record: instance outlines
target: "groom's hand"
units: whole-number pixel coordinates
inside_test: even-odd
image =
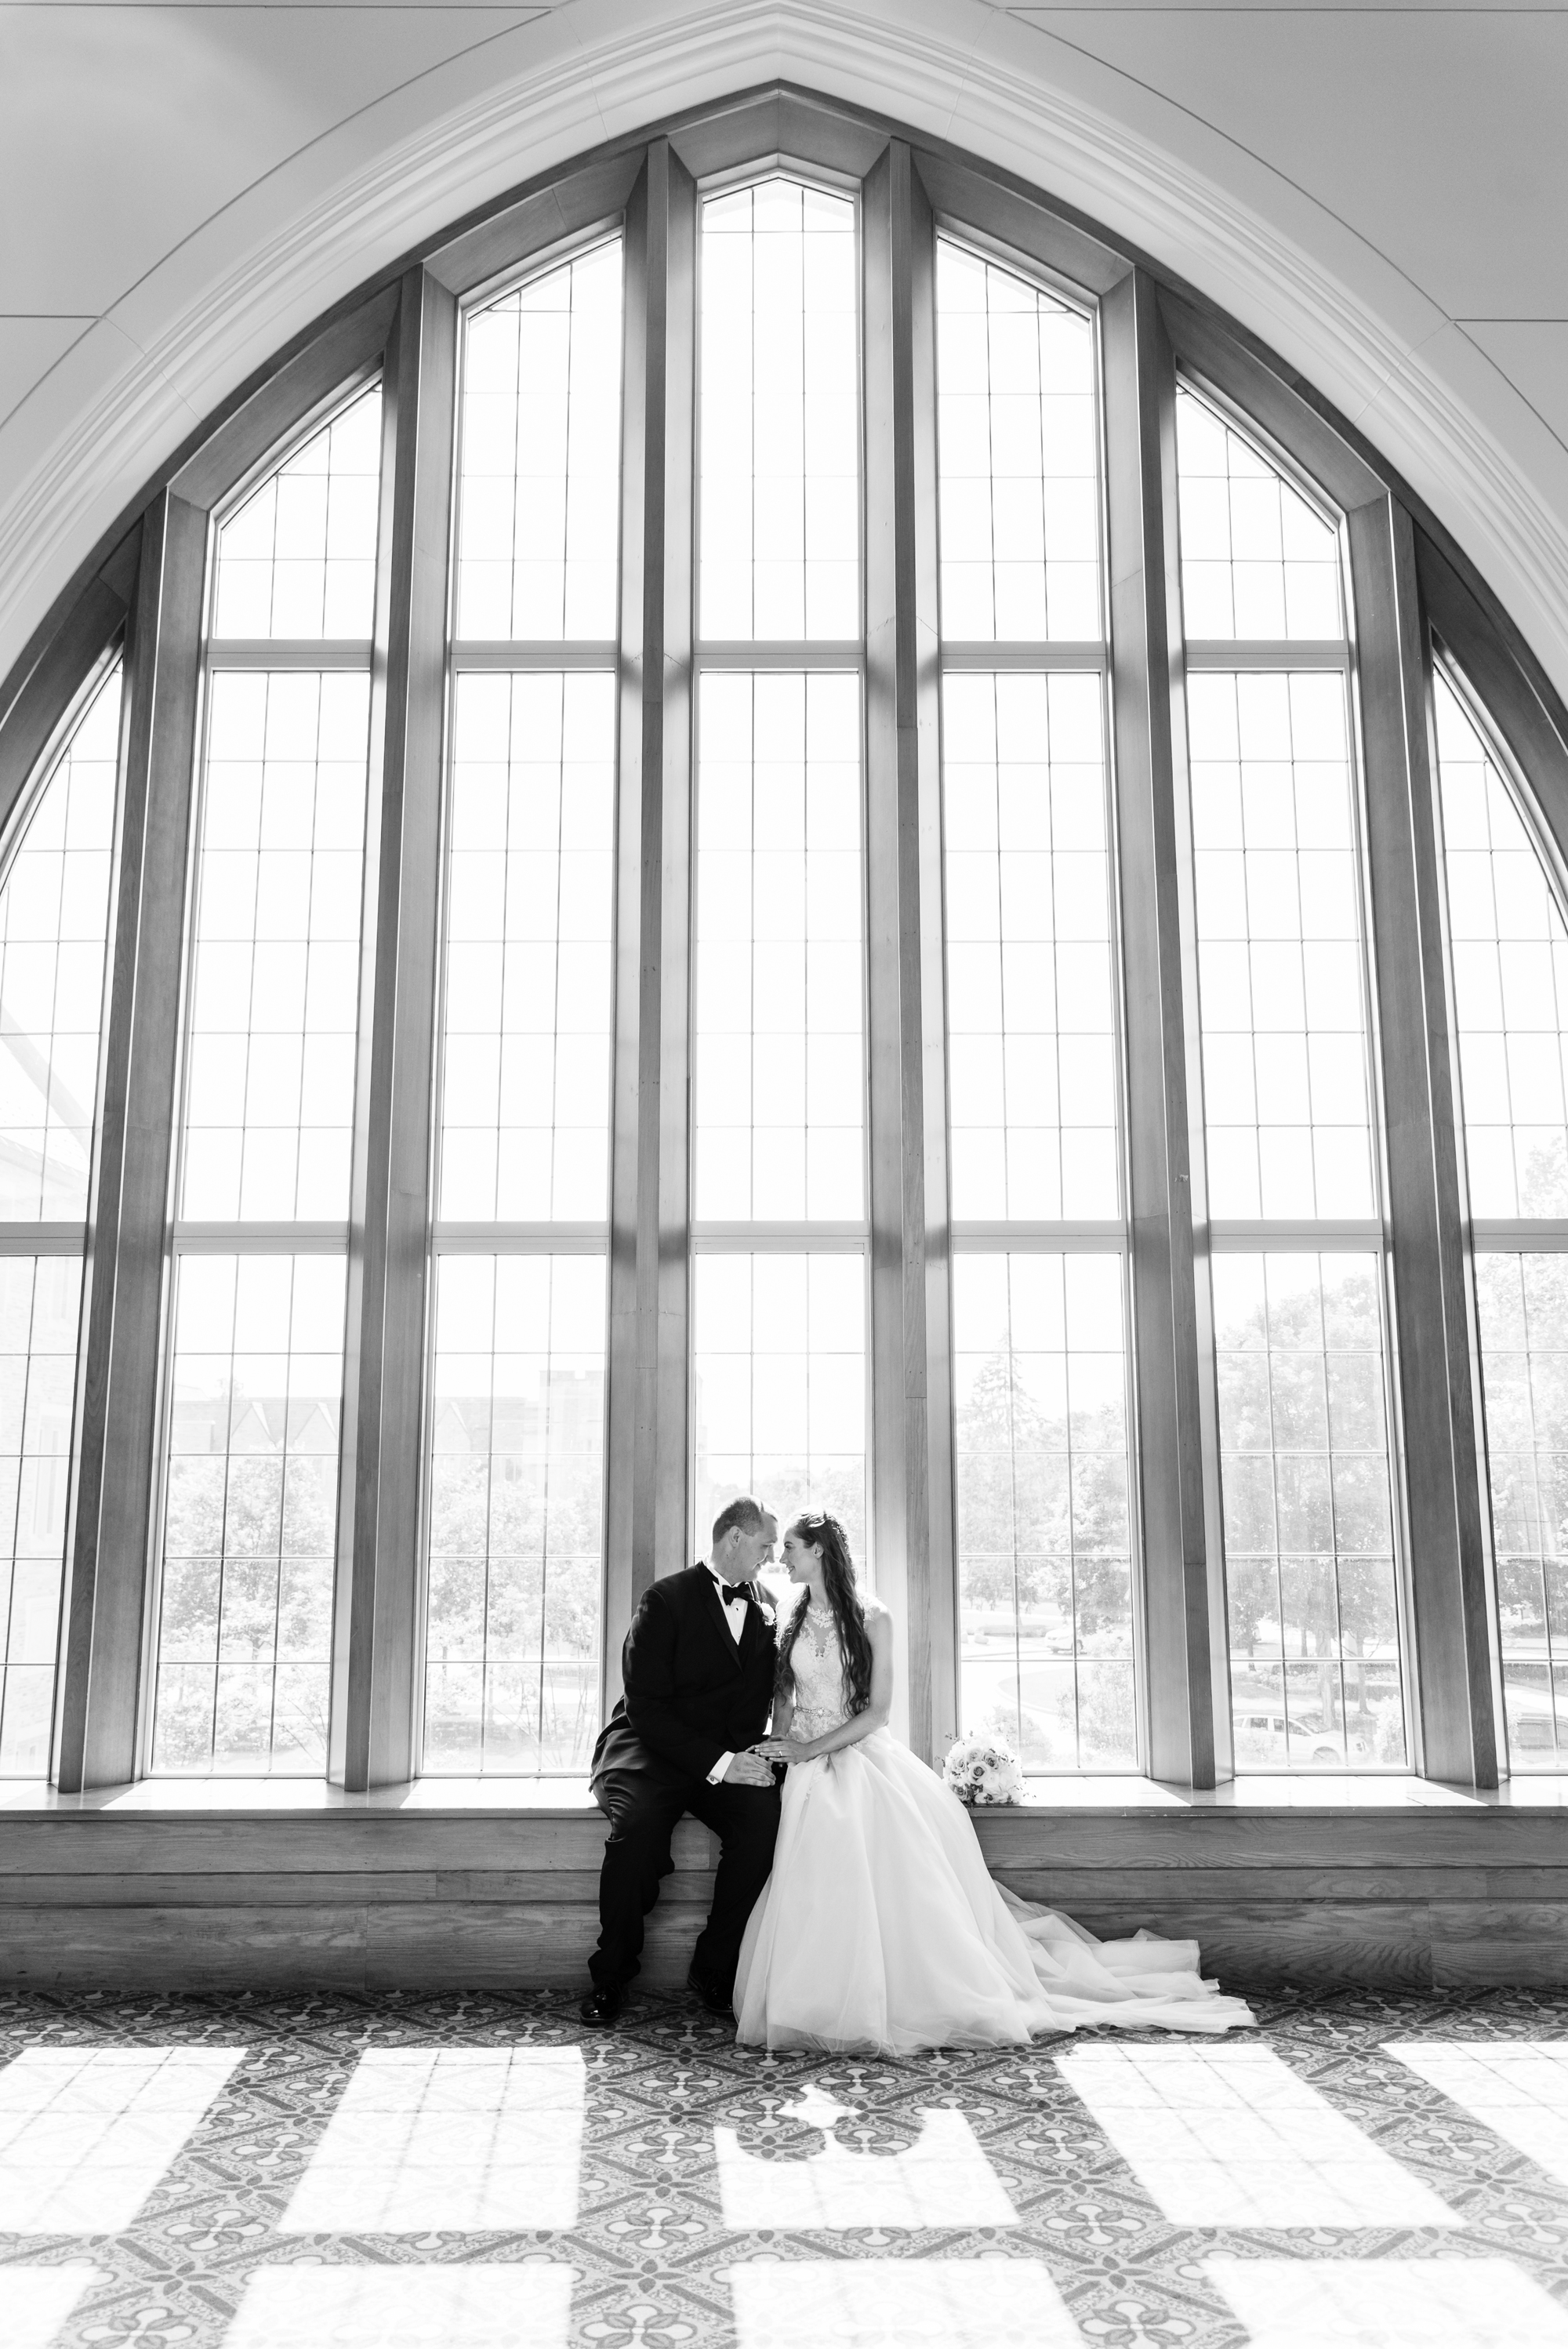
[[[774,1784],[773,1773],[769,1764],[752,1753],[741,1751],[732,1756],[722,1783],[770,1789]]]

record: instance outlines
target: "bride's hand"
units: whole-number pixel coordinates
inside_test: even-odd
[[[748,1750],[769,1763],[797,1764],[810,1757],[807,1743],[789,1737],[764,1739]]]

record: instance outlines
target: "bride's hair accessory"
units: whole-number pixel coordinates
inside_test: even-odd
[[[851,1716],[866,1710],[870,1701],[872,1662],[872,1648],[844,1529],[836,1516],[806,1511],[788,1529],[807,1545],[820,1548],[824,1587],[837,1632],[842,1662],[847,1710]],[[780,1697],[792,1692],[795,1685],[790,1657],[810,1603],[809,1591],[793,1613],[779,1640],[774,1692]]]
[[[946,1756],[942,1774],[946,1786],[968,1806],[1014,1805],[1022,1801],[1025,1792],[1024,1772],[1017,1757],[1002,1739],[969,1735],[958,1737]]]

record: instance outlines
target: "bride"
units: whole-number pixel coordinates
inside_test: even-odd
[[[733,1995],[740,2044],[904,2054],[934,2047],[1026,2044],[1032,2034],[1099,2024],[1215,2032],[1252,2023],[1249,2008],[1200,1978],[1198,1945],[1139,1936],[1104,1944],[1065,1917],[1018,1899],[992,1880],[965,1807],[887,1728],[892,1692],[892,1617],[879,1600],[860,1596],[842,1527],[833,1516],[806,1514],[786,1534],[783,1563],[804,1595],[779,1637],[772,1734],[751,1750],[788,1767],[771,1876],[750,1912]]]

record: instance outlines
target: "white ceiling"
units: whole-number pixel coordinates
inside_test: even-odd
[[[1568,661],[1568,12],[1556,5],[1181,5],[1001,7],[987,0],[573,0],[540,6],[372,0],[0,0],[0,677],[80,559],[160,462],[232,387],[328,303],[461,211],[573,152],[678,106],[779,76],[866,103],[1018,170],[1166,259],[1304,367],[1400,467],[1488,574],[1565,693]]]

